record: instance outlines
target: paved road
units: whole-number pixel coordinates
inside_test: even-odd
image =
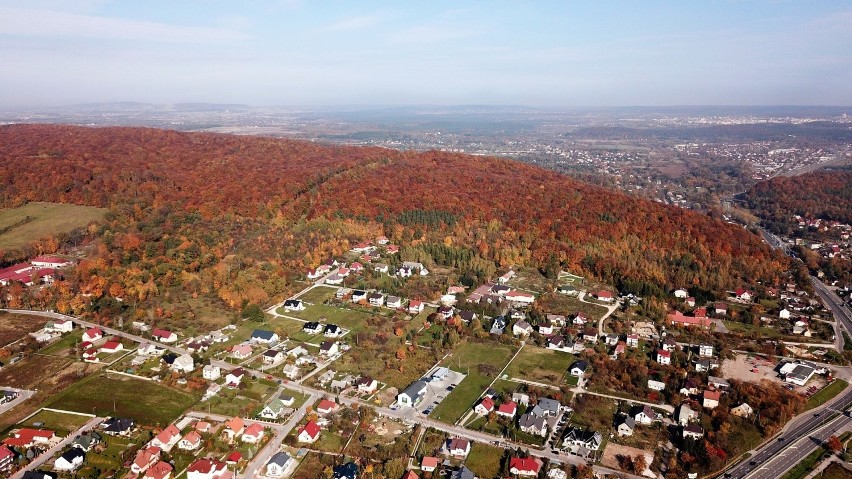
[[[796,440],[788,447],[784,454],[780,454],[771,458],[748,476],[748,479],[776,479],[793,467],[819,447],[833,435],[839,435],[852,424],[852,419],[845,415],[838,415],[827,423],[807,435]]]
[[[813,284],[815,292],[819,295],[823,302],[831,311],[836,319],[847,333],[852,337],[852,312],[834,292],[830,288],[817,278],[812,276],[811,280]]]
[[[105,420],[106,418],[94,417],[75,431],[67,436],[56,445],[37,457],[29,464],[11,476],[9,479],[21,479],[26,471],[35,470],[63,449],[75,439],[79,435],[93,428]]]
[[[771,467],[763,467],[767,462],[784,452],[784,456],[797,463],[803,459],[807,454],[803,449],[793,449],[789,447],[798,440],[807,437],[811,432],[841,415],[833,410],[843,411],[852,405],[852,387],[848,387],[845,391],[821,407],[814,409],[799,416],[788,423],[779,435],[766,443],[748,458],[729,470],[720,477],[738,479],[751,478],[754,472],[755,476],[760,471],[766,470],[767,476],[760,475],[755,477],[779,477],[784,473]]]

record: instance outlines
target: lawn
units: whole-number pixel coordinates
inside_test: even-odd
[[[448,423],[455,423],[476,401],[509,360],[514,352],[510,347],[489,342],[481,343],[465,342],[456,347],[452,355],[445,360],[442,365],[456,371],[466,373],[467,377],[439,404],[431,414],[432,418]]]
[[[134,418],[138,423],[164,426],[170,423],[196,402],[196,398],[187,393],[166,387],[152,381],[99,374],[79,382],[55,396],[45,405],[48,407],[101,415],[111,415]]]
[[[77,329],[69,333],[67,333],[57,340],[41,350],[40,353],[45,354],[66,357],[76,357],[77,347],[82,341],[83,329]]]
[[[77,228],[84,227],[94,221],[100,221],[108,210],[102,208],[56,203],[32,202],[17,208],[0,210],[0,250],[11,250],[21,248],[30,242],[46,236],[69,232]]]
[[[124,461],[121,456],[131,443],[132,439],[123,437],[116,437],[104,435],[103,442],[107,445],[103,451],[99,452],[90,451],[86,456],[85,467],[95,468],[101,472],[98,477],[104,478],[113,476],[108,472],[118,470],[123,466]],[[83,475],[79,477],[87,477]]]
[[[832,398],[836,396],[845,389],[849,385],[845,380],[838,379],[833,382],[809,398],[805,405],[805,411],[821,405]]]
[[[540,297],[538,301],[542,310],[556,314],[573,315],[579,312],[584,312],[591,321],[595,322],[607,312],[607,308],[599,305],[582,302],[578,298],[556,293],[551,293]]]
[[[506,370],[505,374],[512,378],[519,378],[532,381],[556,385],[563,383],[568,368],[575,359],[573,354],[527,345],[519,353]]]
[[[307,321],[323,321],[338,325],[353,332],[357,332],[364,329],[366,321],[371,315],[369,312],[346,309],[327,305],[318,304],[309,306],[303,311],[293,311],[291,312],[283,311],[283,308],[279,308],[278,313]]]
[[[59,436],[64,436],[76,430],[91,418],[87,416],[45,410],[41,410],[30,418],[20,424],[23,426],[30,427],[36,427],[34,423],[43,423],[41,427],[56,431]]]
[[[337,287],[316,286],[298,297],[299,299],[307,303],[314,305],[324,304],[326,300],[336,297]]]
[[[500,474],[501,466],[501,460],[504,454],[504,450],[500,448],[483,444],[477,442],[472,445],[471,450],[465,463],[466,466],[479,477],[483,479],[491,479],[496,477]]]

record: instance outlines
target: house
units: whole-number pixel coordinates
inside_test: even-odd
[[[449,479],[477,479],[475,474],[471,470],[464,466],[462,466],[454,471],[450,474]]]
[[[351,300],[353,303],[357,303],[361,301],[366,300],[367,296],[368,293],[366,291],[358,290],[354,290],[352,293]]]
[[[178,449],[185,450],[195,450],[200,447],[202,438],[200,433],[194,429],[181,438],[177,445]]]
[[[502,335],[504,332],[507,325],[507,322],[504,316],[497,316],[494,320],[490,329],[490,334],[497,335]]]
[[[272,478],[279,478],[283,477],[288,468],[289,468],[295,464],[295,460],[288,454],[284,452],[276,452],[270,459],[265,466],[265,476]]]
[[[284,301],[283,308],[284,306],[285,311],[302,311],[306,309],[304,302],[298,299],[289,299]]]
[[[98,350],[94,348],[88,348],[82,353],[82,357],[83,361],[88,362],[99,362],[99,358],[97,358]]]
[[[371,394],[375,392],[378,388],[378,381],[373,378],[369,376],[363,376],[357,380],[356,380],[355,384],[360,394]]]
[[[323,326],[318,322],[306,322],[303,326],[302,330],[306,333],[313,335],[321,333],[323,330]]]
[[[404,407],[414,407],[424,397],[427,386],[426,382],[419,380],[413,383],[401,393],[398,394],[397,399],[398,405]]]
[[[745,418],[749,417],[753,412],[753,408],[747,403],[743,403],[731,409],[730,412],[732,415],[740,417]]]
[[[103,430],[106,434],[114,436],[128,436],[135,426],[135,420],[128,418],[121,418],[111,417],[102,423]]]
[[[370,293],[367,298],[370,305],[376,307],[380,307],[384,305],[385,297],[382,293]]]
[[[327,324],[323,332],[324,337],[332,338],[336,338],[341,336],[345,333],[343,329],[337,325],[333,324]]]
[[[673,338],[669,337],[662,342],[662,349],[665,351],[674,351],[678,349],[678,344]]]
[[[690,408],[686,403],[682,403],[679,408],[677,416],[677,423],[682,426],[686,426],[691,421],[698,417],[698,413]]]
[[[353,462],[349,462],[342,465],[336,466],[333,468],[333,472],[332,479],[357,479],[359,471],[357,465]]]
[[[680,394],[685,395],[698,395],[698,390],[699,384],[697,380],[691,378],[686,380],[680,390]]]
[[[563,447],[583,447],[596,452],[600,448],[602,441],[602,437],[599,432],[588,430],[584,430],[574,427],[569,427],[563,439]]]
[[[611,357],[613,359],[618,359],[618,357],[625,354],[626,352],[626,345],[624,341],[619,341],[613,350]]]
[[[116,353],[124,349],[124,345],[117,341],[113,340],[104,343],[104,344],[101,348],[100,352],[107,354],[111,354]]]
[[[498,278],[498,283],[501,284],[505,284],[515,276],[516,274],[513,270],[509,270],[509,271]]]
[[[26,449],[38,444],[48,444],[56,438],[55,432],[50,430],[23,428],[13,433],[12,436],[3,440],[3,445]]]
[[[180,431],[175,424],[170,424],[152,439],[149,444],[165,451],[169,451],[178,443],[181,438]]]
[[[422,471],[427,472],[433,472],[437,467],[440,461],[440,459],[436,457],[424,456],[421,461],[420,467]]]
[[[223,433],[228,437],[229,441],[233,440],[244,432],[245,428],[245,424],[242,418],[236,416],[231,419],[225,422],[223,429]]]
[[[251,341],[258,343],[271,343],[279,341],[279,337],[275,332],[265,330],[255,329],[251,335]]]
[[[657,362],[663,365],[671,365],[671,352],[663,350],[658,350],[656,357]]]
[[[712,386],[721,391],[726,391],[730,389],[730,383],[723,378],[711,376],[708,376],[708,384]]]
[[[537,476],[542,465],[541,459],[532,457],[526,458],[513,457],[510,459],[509,470],[513,475],[522,476],[535,477]]]
[[[394,296],[388,296],[385,303],[387,308],[392,308],[396,309],[401,307],[402,305],[402,300],[400,297]]]
[[[469,440],[462,438],[455,438],[448,440],[445,444],[445,449],[449,455],[456,457],[466,458],[470,451],[471,446]]]
[[[82,341],[86,342],[90,342],[92,343],[99,340],[103,338],[103,331],[98,327],[94,327],[89,329],[84,333],[82,337]]]
[[[702,427],[698,425],[694,424],[689,424],[685,426],[684,425],[682,434],[684,439],[700,439],[704,436],[704,431]]]
[[[281,351],[271,349],[264,352],[262,359],[263,363],[267,365],[273,365],[283,361],[284,357],[284,353]]]
[[[667,319],[671,325],[687,327],[692,327],[696,326],[702,328],[709,329],[712,324],[712,320],[704,316],[699,317],[695,316],[686,316],[682,313],[678,311],[673,312],[668,314]]]
[[[517,411],[517,403],[512,401],[504,402],[498,406],[496,413],[498,416],[510,418],[514,418]]]
[[[604,338],[605,344],[609,346],[615,346],[618,342],[618,335],[613,333],[609,333],[604,336]]]
[[[49,321],[45,326],[45,329],[61,333],[70,332],[73,330],[73,322],[69,320],[58,319],[58,320]]]
[[[528,434],[544,437],[547,435],[547,423],[545,417],[536,416],[530,413],[524,413],[519,419],[519,426],[522,431]]]
[[[91,448],[95,446],[101,442],[102,436],[97,432],[92,432],[77,436],[71,444],[72,447],[76,447],[81,449],[85,452],[89,452]]]
[[[37,269],[48,268],[59,269],[74,264],[73,260],[69,260],[56,256],[52,256],[40,255],[30,260],[30,264]]]
[[[424,309],[424,302],[417,300],[410,300],[408,306],[408,314],[417,314],[421,313]]]
[[[695,364],[695,370],[698,372],[706,372],[718,367],[719,363],[715,358],[703,358],[705,359],[698,360]]]
[[[505,297],[508,301],[523,304],[532,304],[535,300],[535,295],[526,292],[518,291],[513,291],[506,292]]]
[[[478,318],[475,312],[464,310],[462,310],[458,312],[458,314],[459,318],[465,323],[469,323],[474,320]]]
[[[717,390],[705,390],[703,393],[703,407],[710,409],[717,407],[721,396],[721,392]]]
[[[485,397],[475,406],[474,411],[477,415],[486,416],[491,413],[494,409],[495,405],[493,400],[489,397]]]
[[[512,331],[514,336],[528,336],[532,330],[530,323],[524,320],[520,320],[513,324]]]
[[[553,327],[550,321],[546,320],[545,320],[537,326],[538,332],[539,334],[544,335],[549,335],[553,334]]]
[[[300,357],[300,356],[308,354],[308,350],[304,347],[302,345],[298,345],[288,351],[287,350],[287,355],[291,357]]]
[[[454,308],[450,306],[442,306],[438,308],[437,313],[445,320],[449,320],[454,314]]]
[[[156,344],[152,343],[141,343],[137,351],[137,355],[144,356],[158,356],[162,355],[165,350],[164,348]]]
[[[779,312],[779,318],[784,319],[790,319],[791,315],[791,312],[785,308]]]
[[[649,425],[657,419],[657,415],[649,405],[645,405],[643,406],[634,408],[631,415],[637,423],[644,425]]]
[[[735,292],[735,297],[739,300],[746,302],[750,302],[753,299],[754,295],[751,291],[742,288],[738,288]]]
[[[178,356],[171,365],[171,369],[178,372],[191,373],[194,369],[194,361],[191,355],[187,354],[183,354]]]
[[[613,293],[610,292],[605,290],[601,290],[596,293],[595,294],[596,298],[600,301],[609,303],[614,301],[614,298]]]
[[[557,287],[557,292],[561,294],[569,295],[570,296],[576,296],[580,293],[579,292],[575,287],[568,285],[561,285]]]
[[[247,344],[241,344],[235,346],[231,348],[231,356],[236,359],[246,359],[250,357],[253,352],[251,346]]]
[[[81,466],[85,459],[85,452],[78,448],[72,447],[67,450],[58,458],[54,462],[54,469],[58,471],[68,472],[76,470]]]
[[[652,390],[658,391],[662,391],[665,389],[666,385],[664,382],[651,379],[650,378],[647,382],[647,387]]]
[[[217,479],[224,476],[227,470],[227,466],[226,463],[210,458],[203,458],[195,461],[187,468],[186,479]]]
[[[576,313],[576,314],[572,320],[572,324],[581,326],[586,324],[587,322],[588,324],[588,318],[586,314],[582,312],[581,312]]]
[[[583,330],[582,335],[584,342],[595,343],[598,339],[598,332],[596,328],[587,327]]]
[[[628,347],[635,348],[639,347],[639,335],[637,334],[629,334],[626,339],[626,343]]]
[[[173,471],[173,467],[168,463],[163,461],[159,461],[149,468],[144,474],[141,479],[170,479]]]
[[[326,357],[330,357],[336,355],[339,351],[339,347],[337,341],[323,341],[320,345],[320,355]]]
[[[153,339],[163,343],[172,343],[176,342],[178,338],[176,334],[167,330],[154,328],[151,334]]]
[[[700,344],[699,347],[699,356],[702,357],[712,357],[714,354],[714,348],[712,345],[706,344]]]
[[[674,291],[674,294],[675,298],[681,299],[685,299],[688,297],[688,293],[686,290],[682,289],[678,289]]]
[[[635,420],[631,417],[625,417],[620,423],[617,427],[617,431],[618,435],[622,437],[627,436],[632,436],[635,428]]]
[[[685,304],[689,307],[695,307],[696,303],[695,298],[693,297],[688,297],[687,299],[686,297]]]
[[[418,475],[412,470],[408,470],[403,477],[403,479],[420,479]]]
[[[565,345],[565,338],[560,335],[555,335],[547,338],[547,348],[555,350],[562,350]]]
[[[588,362],[584,360],[578,360],[573,363],[570,368],[569,371],[572,376],[580,378],[585,375],[589,367]]]
[[[727,315],[727,304],[723,302],[716,302],[714,306],[714,311],[716,315]]]
[[[229,388],[233,389],[239,386],[241,382],[245,375],[245,370],[242,368],[236,368],[228,373],[225,378],[225,383]]]
[[[553,467],[548,471],[547,476],[548,479],[567,479],[567,473],[563,470],[557,467]]]
[[[50,472],[46,472],[41,470],[37,470],[35,471],[24,471],[20,479],[57,479],[58,476],[54,473]]]
[[[280,398],[274,398],[268,403],[267,403],[259,414],[260,417],[273,420],[280,418],[287,410],[287,408],[284,403]],[[291,403],[292,406],[292,400]]]
[[[259,442],[262,438],[264,434],[264,428],[261,424],[257,423],[253,423],[245,430],[241,437],[241,441],[247,443],[251,444],[255,444]]]
[[[194,430],[195,430],[201,433],[205,433],[210,432],[211,428],[212,427],[210,423],[206,421],[200,421],[200,420],[195,422],[193,426]]]
[[[533,415],[540,417],[553,417],[557,416],[561,407],[559,402],[550,398],[539,398],[538,402],[531,411]]]
[[[313,421],[309,421],[306,425],[299,429],[297,437],[299,442],[313,443],[319,438],[320,434],[320,427]]]
[[[218,366],[209,364],[204,366],[202,373],[203,378],[208,380],[213,381],[217,380],[221,375],[221,368]]]
[[[317,406],[316,410],[318,414],[322,415],[326,415],[335,412],[339,407],[339,405],[333,401],[325,399],[322,399]]]
[[[149,446],[136,452],[136,456],[131,466],[131,472],[135,474],[139,474],[147,470],[152,465],[158,461],[160,456],[161,450],[155,446]]]

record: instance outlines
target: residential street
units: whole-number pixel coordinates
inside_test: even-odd
[[[90,430],[105,420],[105,418],[98,417],[94,417],[75,431],[69,434],[59,443],[34,459],[31,463],[11,476],[9,479],[21,479],[25,472],[37,469],[45,463],[49,459],[61,451],[79,435]]]

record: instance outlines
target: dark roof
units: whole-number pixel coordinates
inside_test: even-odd
[[[107,432],[123,432],[128,430],[134,427],[135,423],[134,419],[126,418],[117,418],[113,417],[104,422],[104,430]]]
[[[171,365],[178,358],[177,354],[170,352],[166,354],[162,357],[162,358],[165,363]]]
[[[282,452],[278,452],[271,457],[268,464],[276,464],[283,467],[291,458],[289,454]]]
[[[340,327],[334,324],[327,324],[324,331],[327,332],[336,333],[340,331]]]
[[[334,467],[333,471],[333,475],[334,479],[347,478],[353,478],[357,477],[358,473],[358,469],[357,465],[353,462],[349,462],[339,466]]]
[[[252,332],[251,338],[258,338],[267,340],[271,340],[275,332],[257,329]]]
[[[581,370],[585,371],[588,367],[588,365],[587,361],[583,360],[579,360],[575,362],[574,363],[570,369],[578,368]]]
[[[304,324],[303,329],[306,329],[315,330],[321,327],[320,323],[318,322],[308,322]]]
[[[284,306],[297,306],[301,304],[302,302],[301,300],[295,299],[289,299],[284,301]]]
[[[264,354],[264,356],[273,358],[280,354],[281,354],[281,352],[273,349],[269,349],[271,350],[267,350]]]
[[[71,464],[74,460],[79,457],[85,458],[85,453],[80,449],[76,447],[71,447],[64,453],[60,456]]]
[[[26,471],[22,477],[22,479],[55,479],[58,477],[55,473],[38,470],[34,471]]]

